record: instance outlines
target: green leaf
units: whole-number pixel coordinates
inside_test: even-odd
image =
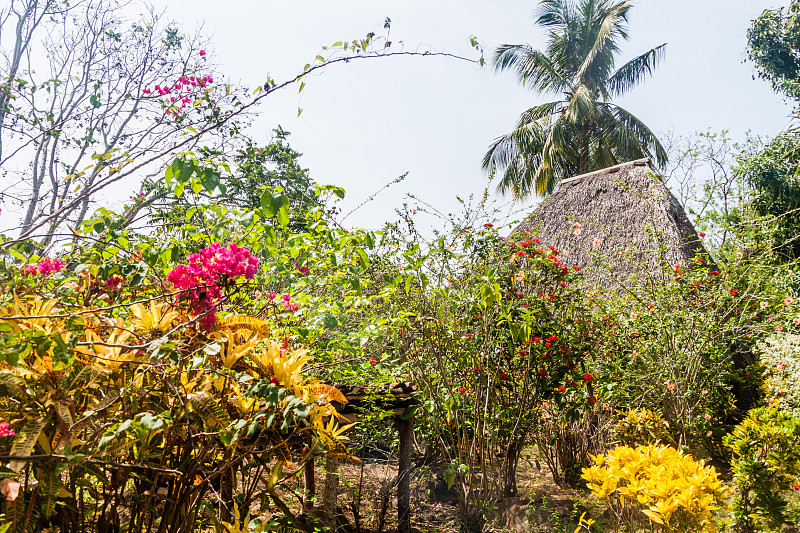
[[[194,161],[190,159],[190,160],[182,162],[180,172],[175,179],[180,183],[184,183],[188,181],[193,173],[195,169]]]
[[[220,173],[213,171],[207,171],[203,173],[202,184],[206,191],[211,194],[218,187],[220,183]]]
[[[328,329],[332,329],[338,326],[338,321],[335,316],[327,315],[323,318],[323,325]]]
[[[406,408],[401,417],[402,420],[408,420],[413,417],[419,408],[419,404],[415,404]]]
[[[42,474],[37,476],[39,483],[36,494],[42,498],[41,511],[43,518],[48,519],[52,516],[54,512],[58,494],[61,487],[60,475],[57,468],[42,468]]]
[[[369,261],[368,257],[366,253],[363,249],[359,248],[356,248],[356,252],[358,256],[359,264],[360,264],[362,268],[367,268],[369,265]]]
[[[280,225],[285,227],[289,224],[288,207],[289,206],[285,205],[277,212],[277,219]]]
[[[48,417],[40,417],[35,419],[28,421],[19,433],[11,448],[10,455],[17,456],[27,456],[31,454],[40,435],[50,421]],[[20,461],[11,461],[9,465],[15,471],[20,472],[27,462],[24,460]]]

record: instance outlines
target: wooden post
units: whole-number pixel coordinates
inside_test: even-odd
[[[413,416],[404,421],[399,415],[396,419],[396,425],[398,430],[399,442],[399,454],[398,477],[397,488],[398,486],[398,525],[397,529],[398,533],[410,533],[411,527],[410,479],[411,467],[411,456],[413,440]]]
[[[325,471],[326,475],[322,498],[323,500],[323,514],[324,524],[329,527],[332,533],[336,531],[337,501],[338,497],[337,493],[339,477],[339,458],[330,456],[326,458]]]
[[[305,490],[303,503],[303,507],[306,512],[313,510],[314,506],[314,501],[316,489],[315,480],[315,464],[314,457],[310,456],[304,466],[304,488]]]

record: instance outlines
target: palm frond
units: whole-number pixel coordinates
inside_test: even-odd
[[[548,28],[552,30],[557,31],[567,25],[570,18],[571,4],[568,0],[541,0],[538,11],[538,16],[536,20],[537,25]]]
[[[601,85],[613,64],[613,56],[619,49],[617,42],[619,39],[626,40],[628,36],[627,31],[627,15],[632,5],[631,0],[624,0],[610,6],[607,1],[587,0],[584,3],[584,14],[585,22],[588,26],[585,37],[591,40],[585,44],[582,64],[577,72],[577,77],[583,82],[596,81]]]
[[[575,124],[579,124],[587,120],[596,113],[596,98],[586,85],[581,84],[577,88],[570,101],[566,116],[571,123]]]
[[[608,79],[607,86],[609,93],[613,96],[620,96],[625,94],[632,88],[641,82],[647,75],[651,75],[655,67],[664,59],[666,50],[666,42],[631,60],[621,67]]]
[[[608,103],[603,106],[614,119],[608,122],[614,126],[608,129],[610,134],[612,130],[617,142],[612,143],[622,160],[629,160],[646,157],[654,160],[661,169],[666,165],[668,158],[666,151],[654,133],[637,117],[618,105]]]
[[[496,71],[513,70],[516,74],[518,79],[523,86],[530,87],[542,92],[555,93],[568,89],[570,85],[569,80],[564,77],[548,56],[534,49],[528,45],[520,45],[504,44],[496,47],[493,60]]]

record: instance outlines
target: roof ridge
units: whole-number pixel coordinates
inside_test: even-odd
[[[648,157],[636,160],[630,161],[609,167],[601,169],[562,180],[559,182],[559,186],[566,183],[577,180],[608,172],[615,169],[620,169],[620,168],[633,165],[634,167],[638,163],[645,163],[650,168],[650,161]]]

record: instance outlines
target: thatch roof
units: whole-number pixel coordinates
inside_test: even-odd
[[[532,214],[513,230],[512,234],[527,232],[538,235],[544,245],[554,245],[561,254],[562,264],[581,266],[588,282],[605,286],[613,286],[617,280],[634,277],[644,280],[651,276],[661,279],[667,265],[690,265],[697,252],[707,253],[685,211],[646,159],[626,163],[562,181],[555,193],[536,208]]]

